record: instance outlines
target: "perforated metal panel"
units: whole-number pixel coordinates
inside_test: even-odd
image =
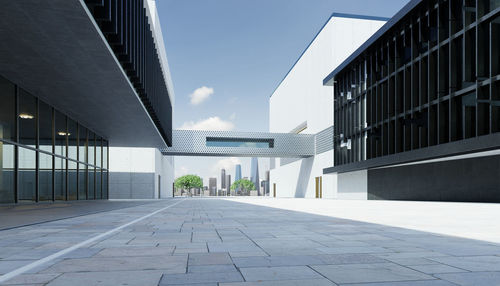
[[[247,157],[278,157],[301,158],[313,156],[315,153],[315,134],[309,134],[272,133],[260,132],[242,132],[220,131],[177,130],[173,130],[173,142],[172,147],[161,149],[161,152],[165,155],[194,156],[224,156]],[[225,139],[249,139],[249,141],[257,139],[272,139],[273,143],[271,148],[246,147],[208,147],[206,144],[206,137]]]
[[[315,154],[320,154],[328,151],[333,149],[333,126],[331,126],[321,131],[315,135]]]

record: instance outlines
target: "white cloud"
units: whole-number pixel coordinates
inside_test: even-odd
[[[236,113],[232,113],[229,118],[230,120],[234,121],[236,118]]]
[[[212,117],[210,117],[206,119],[202,120],[196,122],[192,121],[185,122],[179,129],[188,130],[199,130],[220,131],[228,131],[233,130],[235,126],[234,125],[233,123],[229,121],[225,121],[216,116]]]
[[[235,168],[235,165],[240,164],[241,164],[241,160],[238,158],[234,157],[230,157],[228,158],[220,159],[213,165],[212,169],[212,173],[216,174],[220,174],[220,169],[224,169],[226,170],[226,174],[228,173],[232,173]]]
[[[214,89],[209,87],[204,86],[195,90],[193,93],[189,95],[190,99],[190,103],[193,105],[197,105],[200,104],[206,100],[214,93]]]

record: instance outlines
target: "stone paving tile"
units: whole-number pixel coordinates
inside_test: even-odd
[[[229,252],[230,256],[234,258],[237,257],[246,257],[263,256],[267,256],[269,255],[265,252],[261,250],[258,250],[254,251],[231,251]]]
[[[56,273],[54,274],[23,274],[13,278],[6,282],[0,285],[17,285],[36,284],[46,284],[60,275],[62,275],[60,273]]]
[[[181,285],[201,283],[212,283],[233,282],[237,282],[244,281],[243,278],[239,272],[214,272],[212,273],[203,272],[199,273],[175,274],[166,274],[162,276],[159,286],[166,285]]]
[[[433,277],[411,269],[392,263],[376,263],[372,264],[359,264],[337,265],[321,265],[313,266],[311,267],[327,278],[338,284],[347,283],[385,282],[392,281],[426,280],[433,279]]]
[[[395,282],[390,282],[370,283],[366,283],[344,284],[340,284],[340,286],[394,286],[457,286],[457,284],[454,284],[446,281],[440,280],[426,280],[424,281],[417,281]]]
[[[219,286],[307,286],[331,286],[336,284],[326,279],[301,279],[299,280],[291,280],[269,281],[248,282],[226,283],[219,283]]]
[[[469,256],[467,257],[439,257],[429,258],[432,260],[444,264],[463,269],[470,271],[500,271],[500,256]]]
[[[323,264],[335,265],[342,264],[355,264],[376,263],[383,263],[387,262],[387,261],[378,257],[374,256],[370,254],[334,254],[332,255],[328,254],[319,255],[315,256],[323,262]]]
[[[440,274],[434,275],[437,277],[451,282],[457,285],[468,286],[493,286],[500,285],[500,272],[471,272],[467,273]]]
[[[192,253],[194,254],[189,254],[189,257],[188,262],[189,266],[202,265],[214,265],[229,264],[233,264],[231,258],[228,253]]]
[[[256,257],[251,257],[233,258],[234,264],[238,267],[260,267],[283,266],[301,266],[310,265],[325,264],[320,258],[313,256],[303,256],[297,255],[295,256],[270,256],[264,257],[260,256]]]
[[[165,273],[184,273],[186,269],[187,257],[185,256],[150,256],[148,257],[133,257],[133,259],[129,257],[100,257],[76,259],[67,259],[60,262],[43,271],[43,273],[57,273],[70,272],[93,271],[114,271],[137,270],[161,270]]]
[[[220,265],[196,265],[188,266],[188,273],[201,273],[220,272],[229,272],[234,271],[234,272],[238,271],[234,265],[228,264],[224,264]]]
[[[46,285],[48,286],[113,286],[117,285],[138,286],[157,286],[162,275],[162,271],[108,271],[104,272],[91,272],[69,273],[64,273]]]
[[[427,274],[452,273],[463,272],[468,272],[465,270],[446,265],[442,264],[431,264],[429,265],[420,265],[408,266],[408,267]]]
[[[322,247],[318,248],[318,250],[324,253],[329,254],[349,254],[358,253],[362,254],[379,253],[383,253],[394,252],[390,250],[385,248],[379,247],[369,246],[367,247]]]
[[[120,257],[127,256],[125,257],[144,256],[171,256],[174,250],[174,247],[141,247],[131,246],[129,247],[121,247],[107,248],[99,252],[95,257]]]
[[[415,258],[385,258],[385,260],[398,264],[405,266],[409,266],[422,265],[434,264],[436,262],[426,258],[417,257]]]
[[[28,264],[32,262],[33,261],[25,260],[18,260],[20,261],[12,260],[3,260],[1,261],[0,262],[0,274],[4,274],[14,270],[18,268]]]
[[[318,285],[338,285],[413,286],[486,285],[500,285],[500,245],[399,228],[264,207],[217,199],[189,199],[184,202],[102,239],[34,269],[7,282],[13,285],[43,284],[54,285],[157,285],[161,281],[161,285],[235,285],[239,286],[252,285]],[[172,203],[172,200],[96,215],[90,215],[0,232],[0,273],[5,273],[66,248]]]
[[[319,274],[310,268],[306,266],[281,266],[277,267],[261,267],[239,268],[246,281],[258,281],[281,280],[286,280],[309,279],[316,279],[323,278]]]

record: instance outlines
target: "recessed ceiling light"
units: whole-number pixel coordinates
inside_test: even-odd
[[[72,133],[67,133],[63,131],[60,131],[56,133],[60,136],[70,136],[71,134]]]
[[[26,113],[20,113],[19,116],[21,119],[33,119],[34,117],[33,115]]]

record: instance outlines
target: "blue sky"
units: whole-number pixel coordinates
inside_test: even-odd
[[[405,0],[211,0],[156,0],[176,96],[173,128],[214,128],[241,131],[268,131],[268,103],[269,97],[290,68],[333,12],[391,17],[409,1]],[[243,176],[248,176],[250,159],[176,157],[176,174],[197,173],[205,179],[219,174],[218,167],[228,166],[230,174],[234,172],[232,165],[241,161]],[[261,174],[269,165],[268,160],[259,160]]]

